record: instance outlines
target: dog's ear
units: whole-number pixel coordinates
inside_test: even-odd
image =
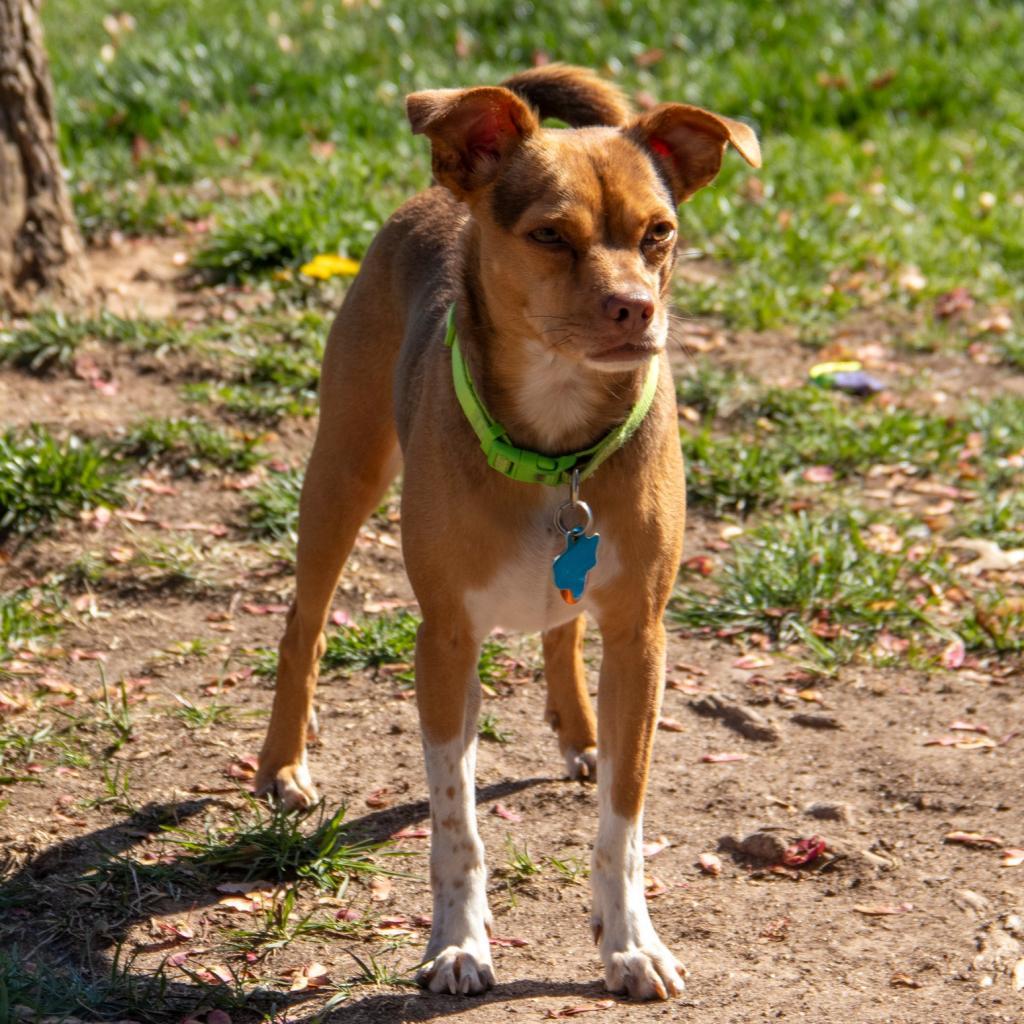
[[[481,87],[462,90],[455,89],[420,92],[409,95],[406,101],[407,115],[414,133],[427,135],[432,145],[433,170],[437,180],[461,199],[492,181],[504,159],[525,139],[538,130],[539,124],[533,111],[510,90],[499,87]]]
[[[760,147],[754,131],[745,124],[694,106],[670,103],[661,105],[636,119],[626,130],[626,135],[651,152],[666,171],[677,203],[681,202],[712,181],[718,175],[727,143],[731,143],[748,163],[755,168],[761,165]]]

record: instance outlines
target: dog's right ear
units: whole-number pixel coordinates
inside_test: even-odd
[[[415,134],[425,134],[431,142],[433,169],[436,180],[462,199],[491,182],[495,177],[502,163],[521,142],[538,130],[539,124],[533,111],[510,90],[499,87],[480,87],[462,90],[454,89],[421,92],[408,95],[406,102],[407,116]]]

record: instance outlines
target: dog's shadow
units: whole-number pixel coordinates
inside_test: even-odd
[[[51,846],[17,865],[11,855],[0,889],[0,978],[0,1003],[12,994],[44,1016],[67,1011],[68,991],[94,1014],[115,1014],[156,1022],[182,1020],[182,1013],[219,1005],[236,1011],[253,1010],[268,1020],[287,1010],[287,1020],[378,1021],[424,1021],[469,1012],[482,1005],[547,995],[580,1001],[608,996],[598,985],[522,980],[501,984],[481,998],[428,995],[412,988],[396,994],[362,990],[354,984],[352,997],[325,1016],[311,1006],[306,1017],[301,1004],[317,994],[313,991],[291,993],[263,990],[250,998],[242,986],[211,984],[196,974],[160,973],[137,964],[131,952],[134,928],[175,904],[195,913],[223,898],[213,882],[224,879],[197,876],[195,859],[188,856],[149,863],[131,857],[132,849],[172,829],[187,829],[191,821],[216,802],[212,797],[171,804],[149,804],[114,824]],[[397,832],[429,819],[429,806],[425,800],[400,804],[344,821],[345,843],[385,843]],[[477,790],[477,803],[500,800],[531,786],[556,783],[552,778],[536,777],[490,785]],[[244,836],[216,848],[207,863],[236,864],[246,854]]]

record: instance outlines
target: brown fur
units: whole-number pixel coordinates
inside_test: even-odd
[[[323,364],[320,423],[301,498],[296,596],[282,641],[277,693],[256,783],[296,806],[316,799],[302,762],[325,620],[335,585],[358,529],[397,471],[399,445],[405,465],[402,502],[403,549],[408,573],[424,614],[416,652],[417,697],[424,734],[432,744],[474,735],[479,695],[474,673],[480,645],[464,595],[490,585],[501,566],[481,552],[508,550],[533,529],[548,497],[543,486],[512,482],[489,468],[453,392],[449,351],[441,344],[445,311],[455,300],[460,344],[482,400],[519,446],[554,454],[589,446],[626,417],[664,340],[667,295],[674,259],[675,205],[716,174],[728,140],[754,165],[759,161],[756,139],[746,126],[692,107],[670,104],[634,119],[618,91],[579,69],[557,66],[524,72],[499,87],[419,93],[407,100],[412,129],[429,137],[437,186],[407,202],[375,239],[332,327]],[[663,679],[664,633],[661,620],[681,555],[685,494],[672,381],[664,358],[656,402],[637,434],[587,481],[585,494],[625,570],[591,591],[591,608],[604,639],[597,739],[613,779],[612,808],[626,819],[640,814]],[[592,749],[595,737],[581,654],[581,617],[544,633],[549,715],[563,751]],[[536,557],[548,559],[560,540],[550,525]],[[586,126],[567,131],[541,128],[545,115]]]

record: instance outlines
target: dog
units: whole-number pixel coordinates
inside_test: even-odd
[[[664,684],[666,638],[662,620],[681,558],[686,492],[672,379],[664,353],[679,204],[716,177],[728,143],[752,166],[760,166],[759,141],[747,125],[689,105],[668,103],[635,115],[618,89],[584,69],[552,64],[517,74],[498,87],[436,90],[408,95],[406,109],[413,132],[429,139],[435,184],[399,208],[376,236],[330,330],[322,367],[319,425],[301,493],[295,599],[288,613],[270,722],[255,785],[292,809],[316,802],[305,755],[326,618],[340,573],[360,528],[402,466],[402,555],[423,616],[416,643],[415,680],[431,807],[432,932],[417,978],[429,991],[473,995],[493,986],[485,860],[475,818],[474,769],[480,691],[477,664],[482,641],[496,627],[542,632],[547,714],[570,777],[597,777],[599,825],[592,857],[592,924],[608,990],[642,1000],[680,994],[685,971],[654,931],[643,894],[642,811],[652,745]],[[582,651],[585,612],[594,617],[603,639],[597,717],[589,702]],[[545,127],[547,117],[569,127]]]

